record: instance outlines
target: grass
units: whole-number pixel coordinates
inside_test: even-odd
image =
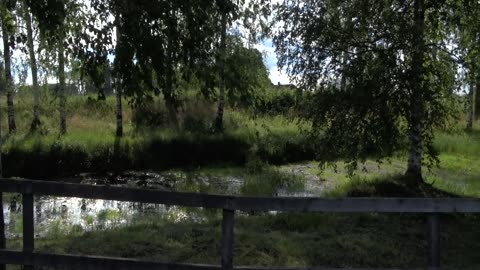
[[[68,96],[68,134],[59,137],[57,126],[59,121],[56,104],[50,102],[54,98],[44,93],[42,107],[42,129],[34,134],[29,133],[30,122],[32,118],[31,105],[31,96],[25,94],[16,98],[16,107],[18,131],[7,136],[3,146],[5,175],[39,178],[45,178],[70,175],[87,171],[116,171],[120,169],[129,170],[162,170],[179,167],[189,168],[219,163],[239,165],[243,165],[249,153],[254,152],[263,159],[273,164],[310,159],[313,158],[313,149],[307,145],[304,131],[310,129],[307,123],[292,120],[280,115],[256,117],[244,110],[227,108],[225,115],[225,134],[212,134],[209,130],[209,125],[213,121],[214,113],[205,112],[205,108],[187,105],[187,109],[181,113],[181,125],[180,129],[165,123],[150,127],[135,127],[133,120],[134,113],[129,106],[125,106],[124,115],[125,136],[121,139],[115,139],[115,97],[108,97],[106,101],[97,101],[88,96]],[[153,112],[162,116],[163,102],[157,99]],[[6,108],[2,108],[2,128],[6,131]],[[214,106],[204,101],[206,107]],[[2,97],[0,104],[5,102]]]
[[[291,267],[321,266],[340,267],[363,267],[421,269],[426,265],[427,247],[425,230],[426,222],[425,218],[416,215],[386,214],[364,214],[360,215],[336,214],[286,214],[268,215],[239,215],[236,220],[234,254],[235,252],[235,265],[250,266]],[[38,251],[136,258],[176,262],[219,264],[221,227],[220,212],[216,216],[204,222],[185,221],[181,223],[158,219],[130,226],[79,234],[71,230],[65,235],[51,235],[36,241],[36,247]],[[442,216],[442,269],[478,269],[480,262],[476,251],[480,246],[480,230],[478,226],[479,216]],[[19,248],[20,240],[9,242],[9,248]]]

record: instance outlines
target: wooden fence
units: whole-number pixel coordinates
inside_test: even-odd
[[[33,269],[33,266],[44,266],[56,268],[88,270],[107,269],[150,269],[173,270],[233,270],[234,221],[235,211],[261,211],[343,213],[416,213],[427,214],[429,230],[428,239],[428,269],[435,270],[440,269],[440,236],[439,213],[480,213],[480,200],[472,199],[448,198],[355,198],[335,199],[313,198],[290,198],[276,197],[272,198],[225,196],[195,193],[168,192],[163,191],[110,186],[99,186],[30,180],[0,179],[0,200],[3,192],[21,193],[23,208],[23,249],[19,251],[5,249],[4,211],[0,211],[0,269],[5,269],[3,264],[24,265],[24,269]],[[124,201],[207,208],[223,209],[222,236],[220,260],[220,266],[169,263],[119,258],[50,254],[34,252],[34,195],[41,195]],[[235,269],[254,270],[262,268],[242,267],[235,267]],[[312,269],[325,270],[330,268],[308,268]]]

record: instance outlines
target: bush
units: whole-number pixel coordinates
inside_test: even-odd
[[[185,108],[181,113],[182,129],[188,132],[201,134],[205,134],[210,132],[212,123],[215,116],[215,108],[211,104],[204,101],[200,101],[196,102],[189,102],[189,104],[185,104]]]
[[[163,127],[167,126],[169,122],[168,118],[168,114],[167,110],[164,105],[157,101],[146,101],[143,105],[138,107],[134,108],[132,118],[132,123],[136,128],[147,127]]]
[[[298,97],[296,95],[295,90],[291,89],[282,90],[278,89],[266,89],[264,95],[259,97],[255,102],[254,110],[255,114],[266,115],[264,114],[276,115],[281,114],[285,115],[294,109],[298,101]]]
[[[209,132],[215,115],[215,110],[211,103],[204,101],[187,101],[179,109],[177,116],[178,123],[173,123],[165,106],[162,101],[148,101],[143,105],[134,109],[132,119],[133,125],[138,129],[145,128],[180,127],[181,130],[192,133],[205,134]]]

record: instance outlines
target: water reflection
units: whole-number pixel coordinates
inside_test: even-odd
[[[67,231],[72,229],[86,231],[102,229],[131,224],[142,218],[150,218],[165,219],[171,222],[179,222],[188,220],[199,221],[208,217],[201,211],[183,207],[131,202],[121,202],[117,201],[41,196],[34,197],[35,237],[42,237],[53,231]],[[234,177],[214,177],[194,175],[189,175],[185,173],[168,173],[164,174],[146,173],[128,173],[116,177],[115,184],[121,186],[139,187],[173,191],[206,192],[224,194],[238,194],[242,180]],[[4,201],[3,206],[5,218],[6,235],[10,238],[21,236],[22,232],[22,212],[21,195],[16,194],[8,201]],[[70,180],[74,182],[89,184],[111,184],[112,176],[97,176],[90,174],[84,174]]]
[[[42,237],[52,233],[77,231],[81,232],[109,228],[131,224],[144,220],[155,220],[164,219],[170,222],[193,221],[201,221],[207,219],[212,213],[196,208],[190,208],[131,202],[125,202],[76,198],[66,198],[58,197],[38,196],[34,198],[35,237]],[[201,174],[178,172],[170,173],[131,172],[120,175],[104,175],[84,174],[68,179],[72,182],[95,185],[110,185],[156,189],[169,191],[198,192],[216,194],[236,195],[240,193],[243,182],[243,177],[231,176],[216,176]],[[22,232],[22,212],[21,195],[12,195],[8,201],[3,201],[3,208],[5,215],[6,235],[10,238],[21,236]],[[318,180],[306,178],[306,185],[308,192],[304,190],[293,191],[280,187],[276,190],[275,196],[299,196],[303,197],[318,196]]]

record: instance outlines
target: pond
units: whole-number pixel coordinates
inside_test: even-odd
[[[201,221],[208,218],[208,213],[199,209],[153,204],[88,199],[41,196],[34,197],[35,237],[42,237],[60,232],[99,230],[124,225],[133,224],[139,220],[158,219],[166,219],[171,222],[192,221]],[[169,191],[196,192],[231,195],[242,195],[242,186],[244,179],[243,175],[227,174],[212,174],[185,172],[164,172],[160,173],[148,172],[128,172],[118,175],[109,174],[105,175],[83,174],[61,180],[69,182],[96,185],[111,185],[141,188],[150,188]],[[13,194],[4,198],[3,207],[5,219],[6,234],[8,238],[20,237],[22,233],[22,207],[20,194]],[[288,188],[278,187],[275,196],[319,196],[321,189],[318,180],[311,176],[307,176],[303,190],[290,191]],[[303,167],[298,166],[289,173],[300,174]]]

